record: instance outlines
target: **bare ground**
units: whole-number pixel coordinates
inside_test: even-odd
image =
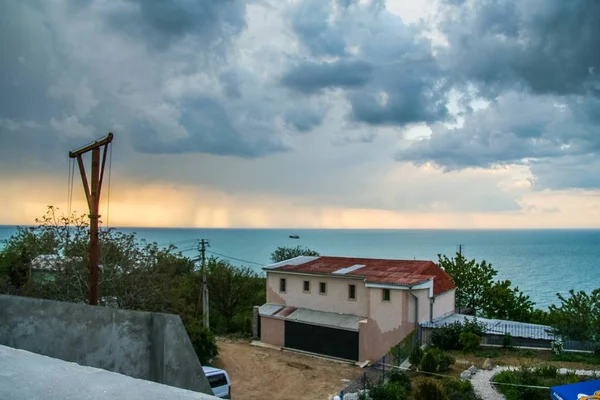
[[[329,395],[337,393],[348,384],[341,379],[353,380],[363,372],[360,368],[351,365],[295,353],[253,346],[247,341],[222,340],[218,341],[219,355],[215,366],[226,370],[230,376],[232,383],[232,398],[236,400],[297,399],[315,400],[327,399]]]

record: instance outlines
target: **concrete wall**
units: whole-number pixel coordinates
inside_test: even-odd
[[[455,308],[455,289],[450,291],[446,292],[439,295],[435,296],[434,305],[434,313],[433,318],[434,318],[449,314],[454,312]]]
[[[430,306],[429,289],[422,289],[418,290],[412,290],[412,295],[418,297],[418,322],[425,322],[430,320],[430,315],[431,311]],[[414,328],[415,316],[415,299],[411,296],[409,296],[409,300],[408,321],[412,323]]]
[[[209,394],[213,394],[179,316],[166,314],[140,312],[22,297],[0,295],[0,345],[21,349],[86,366],[95,367],[137,378],[163,383],[168,385]]]
[[[285,338],[284,340],[285,329],[285,325],[284,320],[266,317],[261,317],[261,342],[269,344],[280,347],[284,346]]]
[[[369,292],[365,285],[363,280],[357,279],[320,277],[297,275],[279,274],[275,272],[267,272],[267,302],[317,310],[339,313],[352,314],[366,317],[368,313],[368,300]],[[349,284],[354,284],[356,288],[356,300],[349,300]],[[319,282],[326,282],[328,292],[324,295],[319,293]],[[282,294],[279,290],[281,277],[286,279],[286,292]],[[303,291],[303,281],[310,281],[310,293]]]

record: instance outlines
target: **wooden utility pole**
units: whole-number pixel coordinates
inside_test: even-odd
[[[105,137],[77,150],[69,152],[69,157],[78,159],[77,160],[89,209],[90,226],[89,261],[90,268],[89,289],[89,305],[97,305],[98,301],[98,275],[99,253],[98,239],[99,235],[99,205],[106,161],[107,150],[108,144],[112,142],[114,134],[110,133]],[[92,160],[91,181],[89,184],[87,177],[82,157],[85,153],[92,151]],[[103,146],[102,163],[100,166],[100,151]]]

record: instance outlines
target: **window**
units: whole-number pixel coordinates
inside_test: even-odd
[[[307,293],[310,293],[310,281],[304,281],[303,284],[303,291]]]
[[[350,285],[349,286],[349,299],[351,300],[355,300],[356,298],[356,286],[352,284]]]
[[[389,302],[390,300],[390,289],[382,289],[382,301]]]
[[[282,278],[280,280],[280,292],[286,292],[286,279]]]
[[[326,288],[327,290],[326,282],[320,282],[320,288],[319,293],[322,294],[326,294]]]
[[[211,375],[207,376],[207,378],[212,389],[213,388],[228,385],[227,379],[223,373],[219,373],[221,374]]]

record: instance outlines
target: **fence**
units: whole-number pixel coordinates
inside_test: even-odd
[[[340,397],[347,400],[351,398],[358,399],[358,393],[366,389],[369,384],[381,384],[389,374],[395,369],[391,366],[399,366],[408,358],[410,350],[417,341],[417,335],[411,334],[410,336],[397,346],[396,346],[380,359],[367,368],[364,373],[344,388],[340,393]]]
[[[553,329],[549,326],[522,323],[498,320],[489,320],[481,318],[476,320],[483,328],[484,332],[481,343],[484,346],[503,346],[509,343],[512,347],[523,348],[552,349],[552,341],[561,339],[560,335],[555,334]],[[455,321],[443,323],[427,323],[422,325],[419,329],[417,336],[422,343],[429,343],[433,330],[448,326],[461,321]],[[574,351],[593,352],[597,346],[594,342],[588,342],[562,339],[564,351]]]

